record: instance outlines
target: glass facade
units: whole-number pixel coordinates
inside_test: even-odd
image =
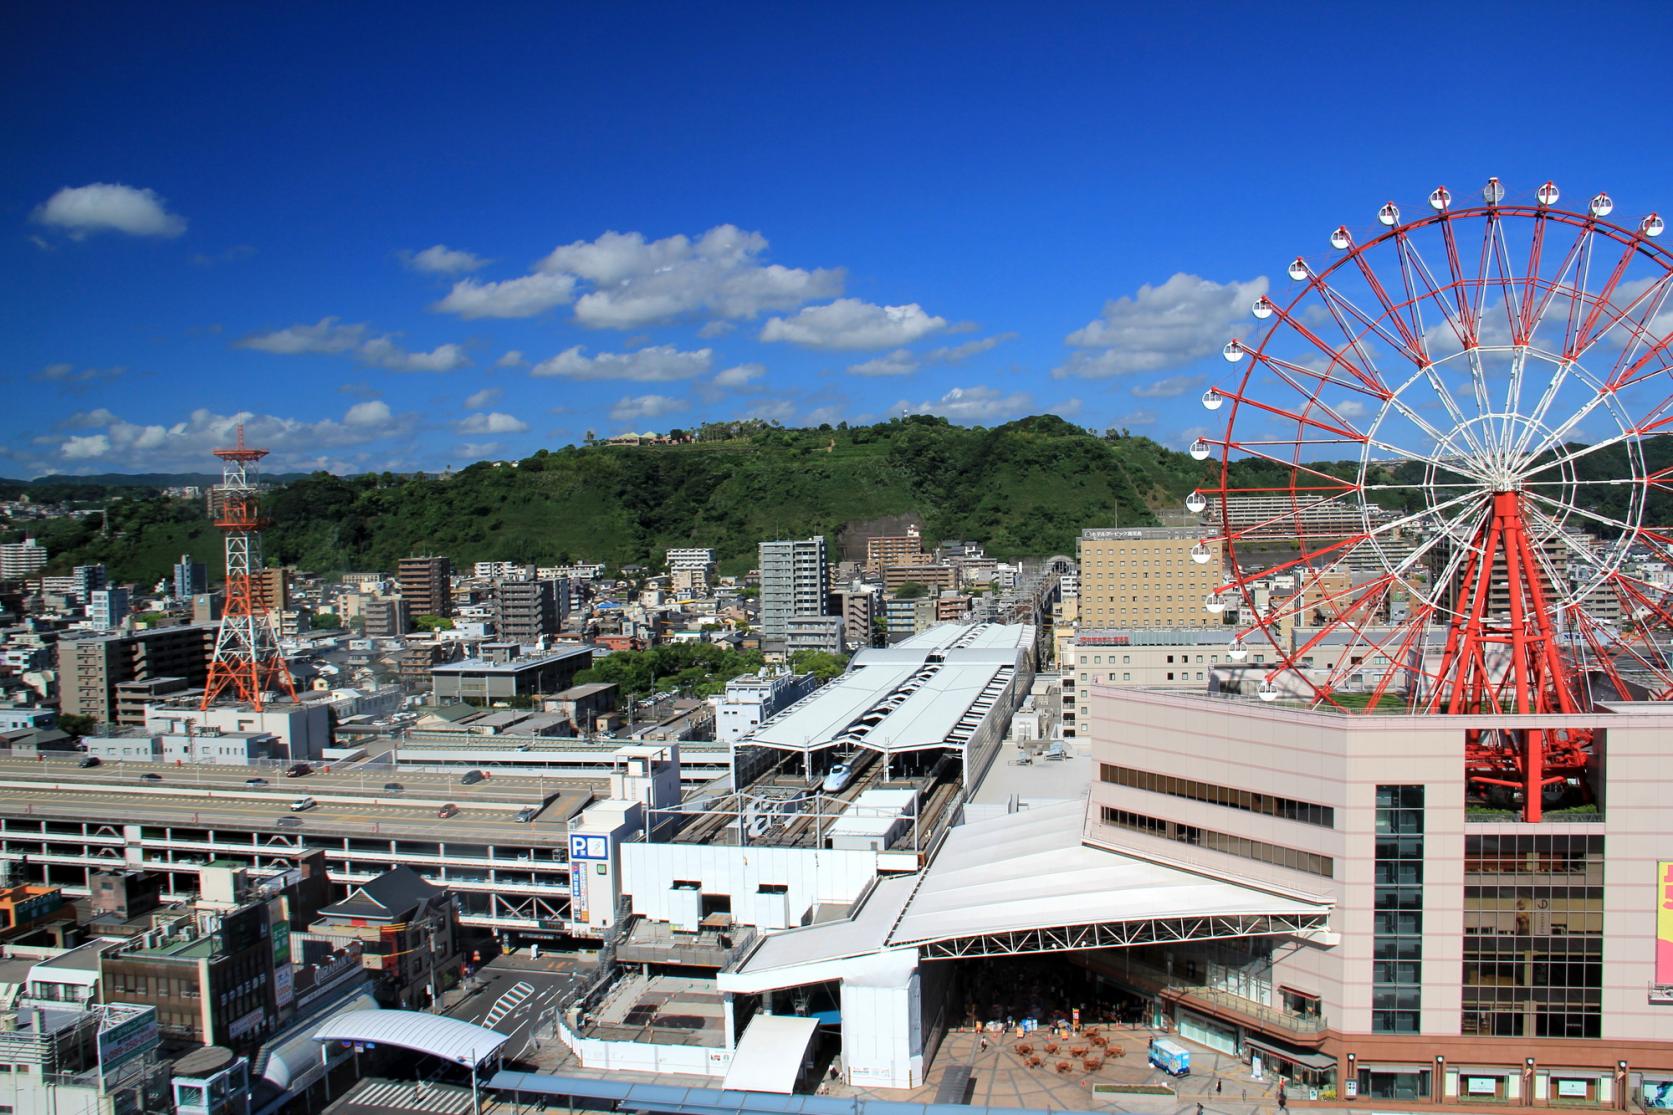
[[[1331,807],[1199,781],[1107,764],[1100,764],[1100,778],[1104,782],[1329,828],[1334,826],[1334,812]]]
[[[1466,836],[1462,1030],[1466,1035],[1595,1038],[1600,1036],[1604,905],[1603,835],[1516,834]]]
[[[1424,786],[1390,785],[1377,787],[1376,816],[1374,926],[1372,985],[1372,1031],[1376,1033],[1416,1033],[1421,1024],[1424,820]]]
[[[1105,806],[1101,811],[1103,823],[1263,863],[1271,864],[1325,877],[1333,877],[1334,860],[1330,857],[1131,812]]]

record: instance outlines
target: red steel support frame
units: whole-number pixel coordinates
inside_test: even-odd
[[[1547,592],[1525,526],[1521,492],[1511,490],[1494,493],[1491,516],[1482,523],[1461,577],[1443,654],[1426,707],[1428,711],[1458,714],[1495,711],[1520,714],[1575,714],[1580,708],[1561,651]],[[1584,769],[1590,732],[1574,729],[1517,728],[1469,731],[1466,741],[1466,765],[1471,782],[1517,789],[1523,793],[1525,820],[1540,820],[1543,789]],[[1502,572],[1508,597],[1508,620],[1490,615],[1490,596],[1495,574]],[[1496,670],[1490,659],[1500,647],[1510,661]]]

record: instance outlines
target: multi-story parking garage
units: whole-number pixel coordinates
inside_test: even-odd
[[[262,786],[247,785],[250,769],[111,764],[84,770],[67,761],[0,759],[0,852],[14,879],[54,883],[72,895],[86,894],[92,872],[133,868],[161,874],[166,898],[186,898],[198,892],[198,874],[211,861],[234,862],[261,876],[285,870],[303,850],[324,850],[331,882],[346,887],[363,883],[402,863],[459,896],[463,924],[526,935],[560,937],[569,913],[568,820],[605,791],[604,783],[496,776],[466,787],[457,776],[413,773],[318,773],[294,780],[274,775]],[[306,795],[318,804],[293,813],[291,803]],[[459,811],[443,819],[437,814],[451,804]]]

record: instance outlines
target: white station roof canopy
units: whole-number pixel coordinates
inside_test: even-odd
[[[1190,939],[1240,935],[1246,932],[1299,932],[1324,928],[1330,903],[1268,892],[1082,844],[1085,803],[1072,800],[954,827],[933,862],[919,875],[880,879],[847,919],[768,934],[737,969],[719,977],[725,990],[753,992],[836,976],[830,965],[919,947],[940,955],[978,955],[1146,943],[1145,928],[1168,927],[1162,939]],[[1084,927],[1112,927],[1108,935],[1075,932]]]
[[[1324,912],[1325,905],[1242,886],[1080,843],[1086,807],[1083,802],[1063,802],[953,828],[888,939],[891,946],[913,945],[964,937],[1025,931],[1058,926],[1207,917],[1263,915],[1304,915]]]
[[[1032,645],[1034,629],[1031,625],[949,624],[933,628],[892,647],[860,651],[847,673],[767,720],[742,742],[784,749],[811,751],[837,746],[857,746],[887,752],[962,746],[990,712],[1007,684],[1022,667]]]

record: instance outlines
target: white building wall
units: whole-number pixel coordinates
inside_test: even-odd
[[[698,881],[702,893],[729,895],[732,900],[732,917],[740,924],[756,926],[777,924],[787,901],[792,923],[798,925],[817,903],[852,903],[877,874],[878,855],[874,852],[762,847],[733,847],[704,845],[627,843],[620,846],[623,893],[632,894],[634,912],[655,921],[671,922],[675,915],[673,888],[675,881]],[[787,886],[786,896],[759,895],[761,884]]]

